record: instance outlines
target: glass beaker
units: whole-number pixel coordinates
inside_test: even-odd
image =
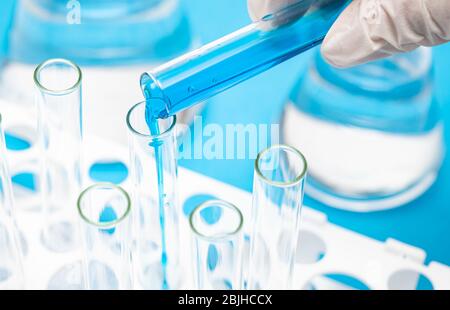
[[[443,158],[443,130],[440,106],[433,93],[433,87],[431,50],[425,48],[421,48],[413,52],[392,57],[348,69],[337,69],[327,64],[318,52],[308,69],[302,76],[293,90],[282,120],[282,138],[284,142],[301,149],[309,159],[309,176],[306,188],[306,194],[328,205],[353,211],[364,212],[396,207],[411,201],[428,189],[435,180]]]
[[[242,256],[243,236],[242,229],[244,220],[241,211],[235,206],[227,202],[218,200],[212,200],[202,204],[193,210],[190,216],[190,226],[194,236],[194,253],[195,277],[197,289],[215,289],[236,290],[241,289],[242,281]]]
[[[0,113],[0,290],[11,289],[24,289],[25,284],[24,279],[24,271],[22,263],[22,251],[19,232],[16,223],[14,215],[14,201],[12,191],[11,181],[6,160],[6,148],[2,124],[2,117]]]
[[[36,68],[34,76],[35,84],[38,91],[37,98],[39,113],[38,124],[40,145],[42,149],[42,159],[40,176],[42,201],[44,216],[44,226],[42,236],[42,241],[47,248],[56,252],[64,252],[73,250],[77,244],[76,221],[77,217],[75,208],[78,194],[81,188],[82,123],[81,83],[82,77],[81,71],[77,65],[67,60],[61,59],[51,59],[44,62]]]
[[[158,120],[160,135],[151,135],[145,119],[145,102],[141,102],[132,107],[127,116],[127,124],[129,128],[130,137],[129,144],[131,169],[130,174],[134,189],[132,193],[135,236],[137,241],[136,262],[140,284],[146,289],[178,289],[183,282],[182,275],[185,271],[181,266],[180,251],[179,220],[181,213],[176,194],[177,179],[176,136],[176,117]]]
[[[134,1],[112,0],[85,0],[81,1],[71,0],[18,0],[15,10],[9,37],[9,47],[8,54],[11,60],[26,63],[37,63],[49,58],[64,57],[72,59],[80,65],[91,64],[128,64],[141,61],[150,62],[171,58],[188,48],[191,40],[188,22],[184,11],[178,0],[146,0]]]
[[[247,284],[247,289],[290,289],[292,276],[299,235],[301,209],[303,201],[304,184],[307,168],[307,163],[304,157],[298,150],[286,145],[275,145],[259,153],[255,163],[255,171],[253,187],[253,200],[251,226],[249,265]]]
[[[81,220],[82,241],[84,249],[84,258],[83,262],[84,280],[86,289],[103,290],[129,289],[133,288],[133,271],[131,261],[132,228],[131,211],[131,201],[126,191],[116,185],[105,183],[99,183],[89,187],[80,194],[78,201],[78,210]]]

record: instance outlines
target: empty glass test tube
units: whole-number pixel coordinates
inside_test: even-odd
[[[242,231],[243,223],[243,216],[240,210],[233,205],[224,201],[216,200],[212,200],[204,203],[195,208],[190,216],[190,224],[194,239],[194,251],[195,277],[197,289],[207,290],[209,289],[232,290],[241,289],[242,279],[242,255],[243,235]]]
[[[81,154],[82,140],[81,87],[82,73],[77,65],[65,59],[50,59],[39,65],[34,72],[34,79],[38,92],[37,101],[39,113],[38,123],[40,144],[42,148],[42,161],[40,177],[42,193],[42,200],[44,216],[44,225],[42,237],[43,242],[48,249],[58,252],[64,252],[74,249],[77,243],[76,220],[76,208],[77,196],[81,189]]]
[[[131,209],[131,201],[126,191],[116,185],[105,183],[101,183],[90,186],[80,194],[78,201],[78,210],[81,220],[82,241],[84,250],[83,266],[85,287],[88,289],[103,290],[133,289],[133,271],[131,261],[132,228]]]
[[[22,262],[22,251],[20,241],[19,234],[14,215],[14,202],[11,181],[6,160],[6,148],[4,134],[2,127],[2,117],[0,113],[0,290],[13,289],[23,289],[25,284],[24,281],[24,272]]]
[[[253,200],[251,225],[252,229],[250,243],[249,268],[247,282],[247,289],[289,289],[291,285],[291,280],[300,227],[300,214],[303,200],[304,184],[307,168],[305,157],[297,150],[285,145],[275,145],[261,152],[256,158],[253,189]]]
[[[351,0],[299,0],[294,3],[239,30],[145,73],[141,77],[141,87],[150,107],[154,118],[164,118],[175,114],[238,84],[283,62],[321,43],[330,28],[340,13]]]
[[[127,116],[127,123],[129,130],[129,144],[131,169],[130,173],[133,183],[133,210],[135,221],[135,237],[137,241],[136,262],[139,281],[144,289],[178,289],[182,283],[184,270],[180,265],[180,246],[179,223],[180,212],[176,194],[177,176],[177,160],[176,155],[177,149],[175,124],[176,126],[176,117],[157,120],[160,134],[152,135],[145,119],[145,102],[137,104],[130,109]]]

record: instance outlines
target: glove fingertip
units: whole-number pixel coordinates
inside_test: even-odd
[[[260,19],[259,13],[259,9],[258,4],[259,6],[258,0],[247,0],[247,6],[249,17],[250,17],[252,21],[256,21]]]
[[[321,47],[321,51],[322,55],[326,62],[333,66],[337,68],[346,68],[351,66],[352,64],[350,60],[346,54],[348,55],[344,49],[339,41],[339,39],[334,36],[327,36],[323,42]]]

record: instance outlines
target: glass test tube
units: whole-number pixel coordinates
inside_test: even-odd
[[[42,161],[40,178],[41,182],[43,211],[45,220],[42,238],[45,245],[48,249],[58,252],[64,252],[74,249],[77,243],[76,222],[76,200],[81,188],[81,157],[82,135],[81,86],[82,74],[78,66],[70,61],[62,59],[50,59],[38,66],[34,73],[35,84],[38,90],[38,95],[37,99],[39,111],[39,137],[42,150]]]
[[[81,220],[82,241],[84,249],[84,260],[83,264],[85,288],[89,289],[104,290],[133,289],[133,273],[131,261],[132,225],[131,212],[131,203],[128,194],[121,187],[111,184],[105,183],[101,183],[90,186],[80,194],[78,201],[78,210]]]
[[[141,75],[141,87],[150,105],[155,118],[165,118],[188,108],[275,66],[321,43],[330,28],[340,13],[351,0],[298,0],[297,2],[275,13],[266,16],[260,20],[224,37]]]
[[[145,120],[145,102],[137,104],[130,109],[127,116],[127,123],[130,135],[130,151],[131,175],[134,187],[133,200],[135,223],[135,237],[137,241],[137,252],[136,259],[139,280],[144,289],[178,289],[182,284],[182,273],[186,272],[180,267],[179,248],[179,220],[180,212],[176,194],[177,173],[176,144],[175,116],[165,119],[157,120],[160,134],[152,136]]]
[[[190,223],[191,229],[194,235],[195,248],[194,261],[196,265],[195,274],[196,285],[198,289],[214,289],[229,290],[241,289],[242,272],[243,218],[241,211],[233,205],[224,201],[216,200],[211,200],[200,205],[190,214]]]
[[[253,192],[252,221],[252,230],[250,242],[249,270],[247,284],[247,289],[289,289],[291,285],[291,279],[299,233],[300,215],[303,198],[304,184],[307,168],[307,164],[303,155],[297,150],[291,147],[283,145],[275,145],[261,152],[256,159]]]
[[[11,181],[6,160],[6,148],[4,134],[2,127],[2,117],[0,113],[0,290],[11,289],[23,289],[25,284],[24,281],[24,272],[22,262],[22,251],[20,242],[19,233],[14,216],[14,206]]]

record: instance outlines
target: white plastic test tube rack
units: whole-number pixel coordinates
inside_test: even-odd
[[[423,250],[392,239],[382,242],[375,240],[328,222],[326,215],[305,206],[302,212],[302,231],[300,239],[300,249],[297,253],[293,289],[351,289],[356,286],[344,279],[353,279],[370,289],[415,289],[421,277],[426,277],[433,289],[450,289],[450,267],[434,261],[425,266],[426,254]],[[77,257],[72,254],[57,254],[48,252],[40,243],[40,213],[32,210],[38,208],[38,196],[16,186],[18,206],[18,220],[26,247],[25,265],[27,280],[26,287],[32,289],[45,289],[56,272],[77,262]],[[186,208],[186,202],[195,197],[210,196],[228,201],[239,207],[248,223],[252,199],[251,194],[218,181],[185,169],[179,169],[179,185],[180,206]],[[120,162],[127,165],[128,161],[128,151],[126,147],[97,137],[87,136],[83,138],[85,146],[85,187],[93,182],[87,172],[94,163]],[[27,111],[19,110],[10,104],[0,100],[0,105],[5,124],[5,130],[28,140],[33,138],[34,118]],[[23,151],[9,151],[8,157],[13,174],[25,172],[37,174],[38,168],[36,159],[39,153],[35,144]],[[181,231],[184,260],[188,264],[193,264],[191,257],[192,247],[188,222],[188,216],[183,216]],[[187,273],[185,288],[193,288],[192,275]],[[125,180],[120,186],[131,192],[129,181]],[[244,230],[248,236],[249,227],[245,225]]]

